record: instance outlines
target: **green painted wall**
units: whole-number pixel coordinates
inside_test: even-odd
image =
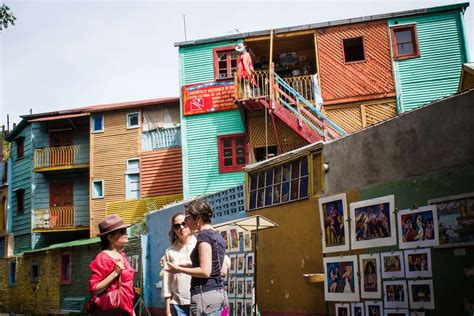
[[[464,37],[464,28],[459,6],[455,11],[435,13],[388,20],[388,27],[415,23],[419,43],[420,57],[398,61],[394,60],[393,64],[397,93],[397,103],[399,112],[409,111],[425,104],[457,92],[462,64],[468,60],[467,51],[467,44]]]
[[[244,183],[244,172],[219,173],[218,162],[217,137],[221,135],[243,133],[245,129],[239,110],[227,111],[181,117],[182,131],[183,177],[183,188],[184,198],[212,193]],[[196,83],[214,81],[214,75],[213,48],[236,45],[242,41],[227,41],[179,48],[180,70],[180,86]]]

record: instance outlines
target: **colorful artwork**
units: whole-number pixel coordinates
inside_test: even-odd
[[[235,295],[236,283],[234,278],[230,278],[228,282],[228,288],[227,293],[228,291],[228,296],[233,297]]]
[[[237,278],[236,285],[236,297],[244,298],[245,284],[245,278]]]
[[[383,314],[383,305],[381,301],[365,301],[365,308],[366,316],[382,316]]]
[[[254,253],[250,253],[246,255],[246,271],[249,275],[250,274],[254,273]]]
[[[323,258],[324,270],[325,276],[324,280],[325,288],[325,301],[359,301],[359,283],[357,279],[358,269],[357,256],[346,256],[344,257],[327,257]]]
[[[213,82],[186,85],[182,87],[182,96],[183,112],[184,116],[234,109],[238,107],[234,102],[234,81],[217,81]]]
[[[347,219],[346,197],[345,194],[340,194],[332,196],[319,199],[320,218],[323,241],[323,253],[326,253],[349,250],[348,230]]]
[[[433,280],[408,280],[409,295],[410,307],[414,309],[435,309],[434,303],[433,284]]]
[[[409,316],[409,310],[407,309],[386,309],[384,312],[384,316]]]
[[[403,253],[400,251],[396,251],[398,252],[393,252],[381,253],[382,274],[382,278],[403,278],[405,277],[403,257]]]
[[[361,272],[361,298],[376,298],[380,299],[381,295],[381,274],[380,269],[379,254],[367,254],[359,256],[359,261]]]
[[[387,281],[383,282],[384,298],[384,304],[385,308],[408,308],[408,304],[407,289],[406,280],[400,281]]]
[[[394,195],[352,203],[350,205],[350,215],[353,225],[351,225],[351,244],[353,249],[357,249],[384,246],[392,245],[396,244],[395,219],[394,212]]]
[[[245,295],[247,298],[252,297],[253,277],[247,277],[245,280]]]
[[[236,272],[236,267],[237,255],[233,254],[234,255],[229,255],[229,257],[231,261],[230,270],[229,268],[229,273],[228,273],[229,275],[237,273]]]
[[[253,308],[252,300],[245,300],[245,316],[252,316],[252,306]]]
[[[350,305],[348,304],[335,304],[336,316],[350,316]]]
[[[243,235],[244,247],[244,251],[251,251],[252,249],[252,244],[251,233],[249,232],[244,232]]]
[[[233,228],[231,229],[230,230],[230,241],[231,243],[230,252],[235,252],[240,250],[239,235],[237,229]]]
[[[431,260],[431,252],[430,248],[423,248],[425,249],[404,250],[405,260],[405,269],[407,278],[426,277],[432,277]]]
[[[235,300],[229,300],[229,316],[233,316],[236,315],[235,312]]]
[[[237,268],[237,273],[241,274],[245,272],[245,254],[239,254],[238,253],[236,262]]]
[[[221,231],[220,233],[224,240],[226,245],[226,251],[230,251],[230,240],[229,236],[230,232],[226,230],[225,231]]]
[[[412,210],[409,209],[398,212],[399,247],[402,249],[420,247],[434,246],[438,245],[438,223],[436,211],[436,206],[427,206]]]
[[[352,311],[351,315],[354,316],[363,316],[365,315],[364,310],[364,303],[360,302],[358,303],[351,303],[351,311]]]
[[[436,207],[438,218],[439,244],[446,247],[455,246],[460,243],[471,245],[474,245],[474,193],[465,194],[441,198],[428,201],[428,204],[437,206]]]
[[[244,311],[245,306],[244,305],[244,301],[242,300],[236,300],[236,302],[235,315],[240,316],[244,315]]]

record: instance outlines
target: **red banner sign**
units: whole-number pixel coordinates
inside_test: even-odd
[[[234,102],[234,81],[219,81],[217,82],[213,82],[196,84],[183,86],[182,89],[183,111],[184,115],[192,115],[211,112],[228,110],[237,108],[237,106]]]

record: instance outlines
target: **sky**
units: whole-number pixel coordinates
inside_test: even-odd
[[[11,10],[17,18],[16,25],[0,31],[0,126],[6,124],[6,113],[10,114],[10,126],[20,121],[20,115],[45,112],[90,105],[179,96],[178,48],[173,43],[185,41],[183,14],[186,22],[186,40],[192,40],[248,32],[308,24],[313,23],[450,4],[469,1],[431,0],[400,0],[396,1],[380,0],[373,1],[344,0],[278,1],[196,1],[92,1],[86,0],[38,1],[22,1],[2,0]],[[474,59],[474,8],[468,7],[464,17],[471,58]]]

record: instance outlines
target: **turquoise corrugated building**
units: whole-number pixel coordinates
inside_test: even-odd
[[[445,97],[457,92],[462,64],[469,61],[468,48],[465,33],[463,18],[464,12],[469,3],[457,4],[420,10],[422,14],[388,19],[388,25],[390,29],[392,49],[393,65],[396,85],[398,113],[411,110],[435,100]]]

